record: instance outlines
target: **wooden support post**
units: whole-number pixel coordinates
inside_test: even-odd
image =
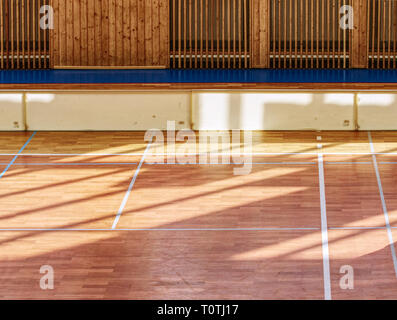
[[[269,68],[270,62],[270,5],[269,0],[252,0],[251,4],[251,15],[252,19],[251,26],[251,68]]]
[[[354,28],[352,31],[352,41],[350,54],[351,60],[351,68],[368,68],[368,40],[367,19],[368,7],[367,0],[353,0],[352,4],[354,12]]]

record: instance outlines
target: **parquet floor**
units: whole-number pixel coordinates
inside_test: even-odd
[[[394,243],[397,237],[397,132],[259,132],[252,132],[252,148],[248,151],[239,143],[210,144],[205,146],[219,157],[218,161],[203,161],[199,154],[199,144],[189,145],[182,142],[162,148],[158,143],[144,141],[144,132],[0,132],[0,299],[298,299],[397,299],[397,262]],[[54,271],[54,290],[42,290],[40,267],[50,265]],[[341,284],[343,266],[351,266],[354,271],[354,289],[342,289]],[[251,167],[247,174],[235,174],[235,169],[243,167],[234,159],[239,159]],[[190,156],[190,162],[183,164],[180,160]],[[238,157],[222,161],[232,154]]]

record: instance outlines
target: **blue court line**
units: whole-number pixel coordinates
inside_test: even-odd
[[[99,229],[92,228],[94,229],[64,228],[0,228],[0,231],[62,231],[317,231],[321,229],[315,227],[301,228],[293,228],[295,227],[287,228],[274,228],[270,227],[268,228],[123,228],[117,229],[113,228]]]
[[[19,151],[14,157],[11,161],[3,171],[0,175],[0,180],[3,177],[8,170],[14,163],[18,157],[23,151],[33,138],[35,135],[37,131],[35,131],[26,142]]]
[[[115,165],[121,165],[126,166],[131,165],[135,165],[138,163],[15,163],[11,165],[18,166],[89,166],[110,165],[108,166]],[[1,163],[0,163],[0,165],[6,165]]]
[[[122,228],[118,229],[108,228],[31,228],[28,227],[24,228],[0,228],[0,232],[15,231],[41,231],[45,232],[60,231],[115,231],[181,231],[317,231],[322,230],[318,227],[274,227],[254,228],[256,227],[250,228],[215,228],[217,227],[211,228],[152,228]],[[387,229],[387,227],[329,227],[328,230],[382,230]],[[397,227],[392,226],[391,229],[397,229]]]
[[[262,162],[240,163],[232,163],[234,162],[226,163],[169,163],[165,162],[163,163],[159,163],[145,162],[145,164],[150,165],[182,165],[186,166],[191,165],[313,165],[317,162]],[[116,165],[124,166],[137,165],[137,162],[125,163],[114,163],[111,162],[107,163],[13,163],[12,166],[118,166]],[[335,165],[352,164],[373,164],[370,162],[355,162],[333,161],[326,161],[325,164]],[[381,164],[397,164],[397,162],[384,162],[378,162]],[[9,163],[0,163],[0,165],[9,165]]]

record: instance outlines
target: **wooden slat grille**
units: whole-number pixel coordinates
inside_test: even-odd
[[[392,69],[397,67],[397,3],[393,0],[368,0],[368,17],[369,57],[369,68],[377,68]]]
[[[50,67],[49,58],[49,29],[43,30],[40,26],[40,20],[43,15],[39,13],[41,7],[49,4],[49,0],[0,0],[0,69],[45,69]]]
[[[176,68],[246,68],[250,67],[250,0],[170,0],[170,34],[171,38],[170,45],[170,51],[171,67]]]
[[[349,68],[349,56],[351,40],[351,30],[340,28],[339,22],[342,16],[340,13],[340,8],[345,5],[351,5],[351,0],[276,0],[270,2],[270,66],[274,68]]]

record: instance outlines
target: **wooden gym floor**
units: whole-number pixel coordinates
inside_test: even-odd
[[[163,164],[153,164],[153,157],[165,151],[155,145],[148,145],[142,132],[52,132],[18,133],[0,132],[0,299],[31,299],[284,299],[397,299],[397,264],[394,240],[397,236],[397,132],[253,132],[252,169],[248,175],[234,175],[234,169],[242,166],[235,164],[181,164],[169,161]],[[42,265],[51,265],[55,273],[55,289],[43,291],[39,285]],[[340,288],[341,268],[346,264],[354,269],[354,290]],[[241,146],[209,146],[218,153],[242,152]],[[196,150],[184,148],[184,152],[196,153]]]

